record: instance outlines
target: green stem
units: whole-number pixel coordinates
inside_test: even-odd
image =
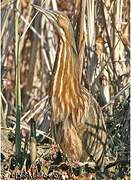
[[[17,14],[15,14],[15,52],[16,68],[16,133],[15,131],[16,135],[16,153],[17,165],[20,164],[21,147],[21,143],[20,128],[21,111],[21,97],[20,80],[20,63],[19,46],[19,18]],[[20,0],[18,0],[16,6],[18,10],[19,1]]]

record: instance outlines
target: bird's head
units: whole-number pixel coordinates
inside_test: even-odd
[[[57,31],[60,37],[63,41],[68,41],[68,43],[70,43],[76,51],[76,47],[74,38],[74,34],[73,30],[72,25],[68,17],[61,12],[57,11],[49,10],[44,9],[39,6],[35,5],[33,5],[33,7],[45,15],[46,17],[51,23],[55,28]]]

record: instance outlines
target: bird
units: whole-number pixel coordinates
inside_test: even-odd
[[[52,117],[51,118],[51,127],[53,134],[55,140],[59,147],[65,155],[69,161],[74,162],[86,162],[91,161],[95,162],[96,168],[103,169],[104,167],[104,160],[107,143],[107,133],[105,121],[102,111],[99,105],[93,96],[79,81],[79,62],[78,53],[75,40],[74,35],[73,27],[68,17],[63,12],[45,9],[37,5],[33,5],[33,7],[44,15],[54,27],[57,33],[59,38],[57,51],[50,84],[49,99],[51,110]]]

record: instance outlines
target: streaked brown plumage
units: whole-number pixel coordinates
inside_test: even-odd
[[[56,142],[60,147],[64,153],[71,161],[78,161],[85,162],[90,159],[96,162],[96,166],[101,167],[103,166],[103,162],[104,154],[106,146],[106,141],[107,137],[105,124],[101,109],[96,101],[90,93],[85,88],[80,85],[78,78],[79,69],[78,64],[78,55],[75,42],[73,30],[72,26],[68,17],[59,12],[56,12],[48,10],[44,10],[37,6],[33,6],[38,10],[44,14],[54,26],[58,32],[59,40],[59,44],[56,57],[53,73],[50,90],[50,101],[52,109],[52,128]]]

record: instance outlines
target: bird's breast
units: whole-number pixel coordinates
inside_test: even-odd
[[[77,130],[69,120],[65,120],[65,121],[57,123],[52,122],[53,124],[53,132],[56,143],[59,144],[59,145],[63,152],[68,158],[69,160],[74,161],[80,161],[82,154],[82,150],[83,150],[82,146],[82,142],[78,134],[78,132]]]

